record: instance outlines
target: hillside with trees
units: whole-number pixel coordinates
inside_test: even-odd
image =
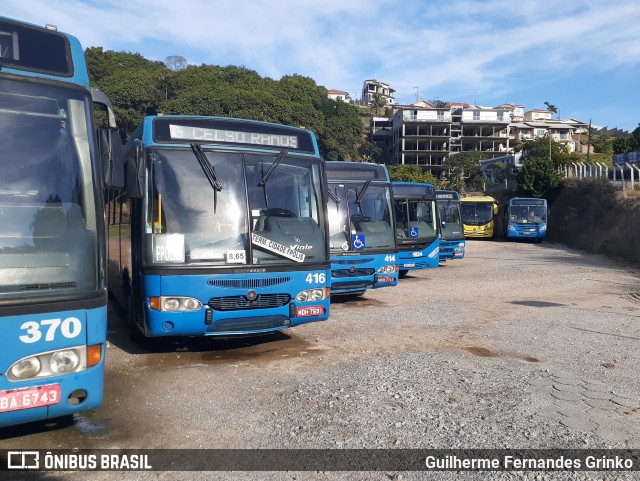
[[[362,157],[358,150],[363,142],[363,130],[358,109],[346,103],[329,99],[325,88],[316,84],[313,79],[297,75],[285,75],[278,81],[261,76],[256,72],[241,66],[187,65],[183,58],[176,56],[168,57],[166,63],[148,60],[136,53],[105,51],[99,47],[92,47],[85,50],[91,83],[108,96],[113,105],[123,139],[127,139],[144,116],[159,114],[207,115],[242,118],[279,123],[307,128],[316,134],[321,154],[327,159],[358,160]]]

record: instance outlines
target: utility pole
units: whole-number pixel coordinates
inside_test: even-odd
[[[587,163],[589,163],[590,155],[591,136],[591,118],[589,122],[588,135],[587,156]]]
[[[414,88],[416,92],[415,94],[415,98],[416,104],[419,100],[419,87],[413,87],[413,90]]]

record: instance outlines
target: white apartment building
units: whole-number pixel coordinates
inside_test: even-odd
[[[395,89],[391,88],[388,84],[372,79],[363,81],[362,94],[362,102],[365,104],[370,104],[375,93],[378,93],[384,97],[387,101],[387,105],[390,107],[395,104]]]

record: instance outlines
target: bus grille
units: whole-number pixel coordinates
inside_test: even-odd
[[[355,269],[355,271],[351,272],[347,269],[342,269],[332,270],[331,274],[332,278],[358,277],[365,276],[372,276],[376,271],[372,268],[361,268],[359,269]]]
[[[260,294],[254,301],[250,301],[243,295],[211,298],[207,304],[214,310],[219,311],[228,311],[241,310],[258,309],[275,308],[287,305],[292,297],[288,294]]]
[[[345,282],[331,282],[331,291],[345,289],[365,289],[373,287],[373,282],[369,281],[349,281]]]
[[[208,280],[207,284],[214,287],[229,288],[256,289],[256,288],[269,287],[289,282],[292,279],[288,276],[281,276],[283,277],[263,278],[233,279],[212,279]]]

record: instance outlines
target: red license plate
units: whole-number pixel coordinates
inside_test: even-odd
[[[383,283],[395,282],[395,278],[392,276],[379,276],[378,278],[378,282]]]
[[[48,385],[4,391],[0,391],[0,412],[5,412],[57,404],[60,400],[60,384],[52,384]]]
[[[318,316],[324,314],[324,310],[323,306],[309,306],[305,307],[296,307],[296,317],[301,317]]]

